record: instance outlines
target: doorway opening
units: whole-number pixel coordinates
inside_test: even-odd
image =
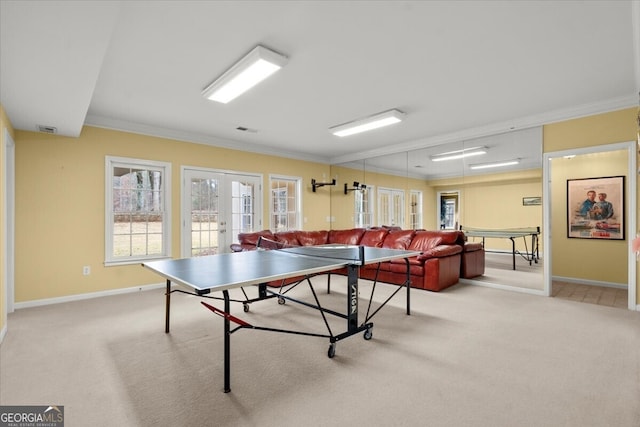
[[[439,228],[443,230],[457,230],[459,225],[460,199],[460,193],[457,189],[452,191],[440,192],[437,193],[437,217],[439,220]]]

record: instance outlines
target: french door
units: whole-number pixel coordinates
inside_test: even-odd
[[[378,226],[396,226],[404,228],[405,220],[405,194],[404,190],[379,187],[378,190]]]
[[[262,196],[260,176],[231,172],[222,172],[203,169],[183,168],[182,181],[182,257],[209,255],[228,252],[230,244],[236,242],[238,233],[255,231],[262,226]]]

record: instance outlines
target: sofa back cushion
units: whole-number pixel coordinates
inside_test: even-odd
[[[321,230],[319,231],[296,231],[297,239],[301,245],[307,246],[314,245],[320,245],[328,243],[328,238],[329,232],[325,230]]]
[[[399,249],[404,250],[408,248],[410,244],[415,233],[415,230],[390,230],[383,242],[382,247],[392,249]]]
[[[357,245],[359,244],[363,235],[365,230],[361,228],[353,228],[355,229],[335,230],[329,230],[328,243],[334,244]]]
[[[238,233],[238,242],[242,245],[257,245],[258,240],[261,236],[269,239],[274,239],[273,233],[269,230],[262,230],[262,231],[246,233]]]
[[[460,233],[456,231],[417,231],[409,247],[410,250],[416,250],[425,251],[440,245],[456,245]]]
[[[452,230],[439,231],[442,235],[442,244],[447,245],[452,245],[456,244],[461,246],[464,245],[464,236],[463,232]]]
[[[416,233],[409,247],[412,250],[416,250],[425,251],[433,248],[441,244],[442,240],[442,237],[439,232],[433,231],[421,231]]]
[[[382,247],[384,239],[389,232],[389,229],[378,228],[376,229],[367,229],[364,233],[360,241],[360,245],[370,247]]]
[[[299,246],[300,244],[297,238],[297,231],[284,231],[282,232],[276,232],[274,235],[275,240],[289,246]]]

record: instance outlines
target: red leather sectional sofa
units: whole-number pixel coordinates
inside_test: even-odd
[[[458,283],[460,277],[471,278],[484,274],[484,250],[480,243],[465,243],[463,231],[453,231],[404,230],[384,228],[354,228],[345,230],[291,231],[273,233],[269,230],[250,233],[239,233],[238,238],[239,243],[231,244],[232,251],[255,250],[260,236],[290,246],[332,244],[343,244],[400,249],[409,249],[423,252],[420,256],[409,258],[411,287],[435,291],[439,291]],[[403,284],[406,279],[406,263],[404,259],[381,263],[378,275],[379,281],[395,284]],[[360,277],[367,279],[375,279],[377,265],[367,265],[360,269]]]

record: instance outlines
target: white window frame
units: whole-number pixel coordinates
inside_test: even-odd
[[[269,226],[272,231],[276,231],[277,229],[274,223],[274,217],[275,213],[273,210],[274,203],[273,196],[272,182],[277,180],[280,181],[286,181],[294,183],[296,195],[295,196],[295,219],[294,224],[287,224],[287,230],[297,230],[301,229],[302,220],[302,178],[298,177],[279,175],[269,175],[269,181],[268,185],[269,191]]]
[[[410,218],[409,217],[410,223],[413,229],[423,229],[423,192],[419,190],[410,190],[409,200],[410,205],[415,197],[417,199],[415,209],[411,206],[409,206]]]
[[[171,258],[171,182],[171,163],[165,162],[121,157],[105,156],[105,266],[132,264],[150,260]],[[163,216],[162,227],[162,249],[160,254],[127,256],[117,257],[113,255],[113,224],[114,220],[113,211],[113,182],[114,170],[117,167],[154,170],[162,173],[162,194],[161,199]]]
[[[232,170],[214,169],[191,166],[181,166],[181,186],[182,190],[181,199],[181,257],[192,257],[191,222],[191,203],[189,185],[191,185],[189,177],[200,174],[204,177],[215,178],[219,179],[222,188],[220,210],[220,219],[223,223],[218,238],[222,240],[218,247],[219,253],[225,253],[230,251],[229,244],[238,242],[238,233],[257,231],[261,229],[263,222],[263,175]],[[241,230],[237,228],[234,217],[233,181],[251,180],[256,187],[254,201],[253,230]]]
[[[406,197],[404,189],[399,189],[383,187],[378,187],[377,196],[377,218],[378,226],[397,226],[403,228],[405,227],[405,205]],[[382,204],[385,198],[385,195],[389,203],[388,209],[383,209]],[[389,215],[389,223],[385,223],[385,217]]]
[[[354,226],[357,228],[369,228],[374,226],[375,214],[374,204],[375,186],[367,186],[367,189],[354,191]],[[367,200],[366,206],[363,206],[363,201]]]

